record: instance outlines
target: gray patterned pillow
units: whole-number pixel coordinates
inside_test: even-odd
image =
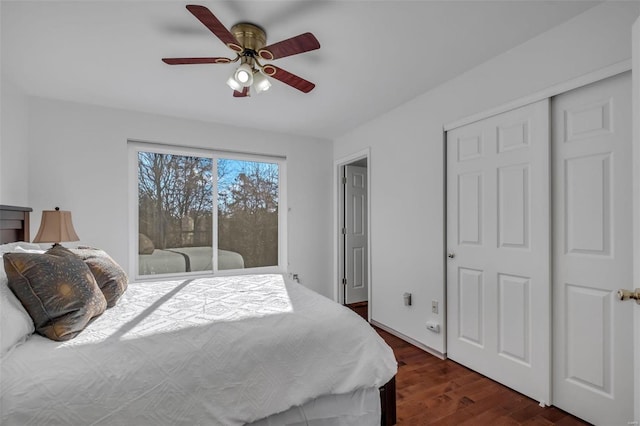
[[[33,320],[37,332],[53,340],[62,341],[71,339],[83,330],[90,321],[104,312],[107,303],[88,266],[69,250],[59,245],[56,245],[43,254],[27,253],[6,253],[3,257],[9,287],[21,302]]]
[[[95,278],[97,283],[107,302],[107,308],[113,307],[126,290],[128,285],[128,277],[124,270],[103,250],[89,247],[81,247],[69,250],[83,260],[88,266]]]

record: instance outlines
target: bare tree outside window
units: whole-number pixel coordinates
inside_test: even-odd
[[[139,200],[139,232],[149,237],[157,249],[212,245],[212,210],[213,200],[212,159],[199,157],[145,152],[138,153]]]
[[[279,171],[278,164],[273,163],[218,159],[218,248],[241,253],[245,260],[245,267],[273,266],[278,264],[278,187]]]

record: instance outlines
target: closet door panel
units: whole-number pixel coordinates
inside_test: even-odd
[[[553,301],[554,405],[594,424],[626,424],[633,420],[633,344],[632,339],[633,303],[617,301],[616,292],[619,288],[632,288],[633,261],[632,222],[630,201],[632,197],[631,140],[631,94],[630,73],[626,73],[556,96],[552,102],[554,236]]]
[[[447,239],[449,255],[447,270],[447,353],[449,357],[546,404],[550,401],[550,337],[549,208],[549,101],[545,100],[452,130],[447,133]]]

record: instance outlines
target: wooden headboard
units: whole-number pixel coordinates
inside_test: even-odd
[[[0,244],[19,241],[30,242],[30,228],[29,215],[33,208],[25,207],[21,207],[4,205],[0,205]]]

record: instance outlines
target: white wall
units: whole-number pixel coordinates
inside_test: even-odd
[[[213,148],[285,156],[287,160],[289,217],[288,226],[289,272],[298,273],[303,284],[328,297],[331,293],[331,239],[327,231],[331,226],[331,141],[249,130],[214,124],[53,100],[29,98],[28,105],[29,132],[28,203],[23,200],[18,201],[33,207],[34,234],[40,221],[40,211],[56,207],[72,211],[75,228],[83,243],[103,248],[129,271],[128,222],[128,139],[205,148]]]
[[[638,2],[617,2],[602,4],[551,30],[493,59],[339,138],[334,141],[334,160],[371,146],[371,169],[372,319],[439,352],[445,351],[445,335],[429,332],[425,326],[426,320],[437,320],[444,324],[445,285],[444,212],[445,195],[443,126],[465,117],[493,108],[631,57],[631,26],[640,11]],[[402,296],[405,291],[413,294],[413,307],[404,307]],[[439,300],[441,309],[439,315],[431,314],[431,300]]]
[[[13,84],[3,76],[0,85],[1,94],[0,117],[0,204],[22,206],[28,205],[27,193],[28,185],[28,175],[26,171],[28,167],[28,158],[27,154],[28,138],[27,97]]]

